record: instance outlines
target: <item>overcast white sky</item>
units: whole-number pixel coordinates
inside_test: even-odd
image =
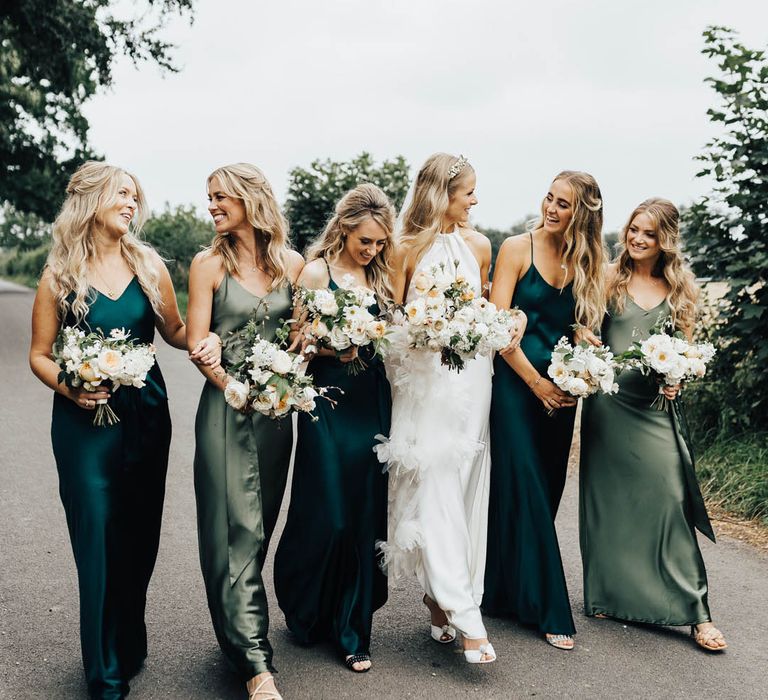
[[[194,25],[175,20],[163,35],[178,45],[175,54],[181,73],[164,77],[150,64],[135,70],[127,61],[117,64],[114,89],[93,99],[87,107],[93,145],[111,162],[133,171],[142,181],[154,210],[166,203],[205,206],[205,178],[214,167],[236,161],[252,161],[264,170],[282,202],[290,169],[318,158],[348,159],[367,149],[378,161],[403,154],[414,171],[435,150],[466,154],[477,171],[479,204],[474,211],[474,222],[503,229],[536,209],[553,176],[562,169],[584,169],[598,178],[605,200],[606,230],[618,229],[637,202],[657,194],[685,204],[706,191],[693,158],[715,132],[705,116],[715,94],[702,80],[717,71],[714,62],[701,55],[703,29],[709,24],[727,25],[739,31],[742,42],[755,49],[768,45],[768,3],[760,0],[599,0],[520,2],[510,0],[197,0]]]

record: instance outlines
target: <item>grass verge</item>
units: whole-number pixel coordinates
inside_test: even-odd
[[[717,439],[698,456],[697,463],[698,477],[706,499],[724,510],[747,519],[754,520],[768,527],[768,433],[760,432]]]

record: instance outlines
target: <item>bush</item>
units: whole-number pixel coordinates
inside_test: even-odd
[[[30,287],[35,287],[44,267],[50,248],[50,242],[45,242],[37,247],[29,250],[23,250],[18,248],[5,252],[0,259],[0,276]]]

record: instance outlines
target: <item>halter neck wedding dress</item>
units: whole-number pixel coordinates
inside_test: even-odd
[[[489,446],[489,418],[492,366],[489,358],[484,356],[467,361],[464,369],[458,373],[440,364],[439,353],[408,348],[403,335],[395,334],[386,365],[393,393],[392,421],[389,439],[376,448],[380,461],[385,462],[390,475],[388,542],[380,544],[390,579],[416,574],[425,592],[445,611],[450,624],[469,639],[487,638],[479,607],[483,594],[490,471]],[[418,263],[414,273],[443,264],[468,280],[477,296],[482,294],[481,273],[477,260],[459,231],[440,234]],[[412,283],[407,290],[406,303],[417,296]]]

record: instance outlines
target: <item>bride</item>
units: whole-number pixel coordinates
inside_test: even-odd
[[[394,338],[387,369],[393,392],[391,436],[377,448],[379,460],[386,463],[390,476],[390,516],[388,542],[380,544],[387,569],[392,580],[415,573],[424,589],[424,602],[431,612],[431,638],[446,645],[462,634],[465,659],[470,663],[488,663],[497,659],[483,623],[479,606],[483,593],[490,466],[488,421],[491,393],[491,360],[484,355],[469,361],[459,374],[440,364],[439,353],[411,350]],[[478,296],[486,291],[492,246],[485,236],[462,226],[475,203],[476,174],[465,158],[440,153],[429,157],[417,175],[410,203],[406,203],[401,218],[393,284],[395,301],[405,303],[416,296],[414,277],[440,263],[467,279]]]

